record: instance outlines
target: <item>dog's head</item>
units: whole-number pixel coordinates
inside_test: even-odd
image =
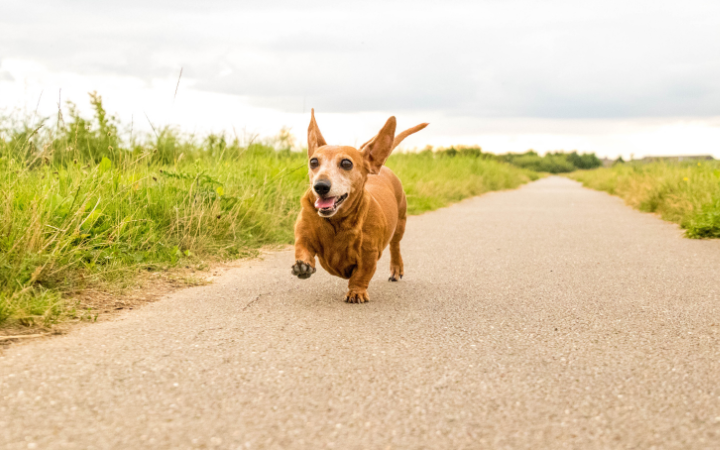
[[[394,148],[407,136],[424,128],[427,124],[419,125],[395,136],[396,118],[391,116],[377,135],[357,149],[347,146],[331,146],[327,144],[320,131],[314,116],[314,109],[311,113],[311,120],[308,130],[308,143],[309,173],[311,188],[316,200],[315,207],[321,217],[331,218],[345,205],[351,205],[357,199],[357,194],[363,190],[368,174],[378,174]]]

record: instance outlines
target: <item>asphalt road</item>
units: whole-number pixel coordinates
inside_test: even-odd
[[[342,303],[346,283],[319,270],[309,281],[291,277],[292,253],[281,252],[232,270],[213,285],[185,290],[112,321],[78,329],[66,336],[11,347],[0,356],[0,449],[79,449],[469,449],[720,448],[720,242],[683,239],[678,227],[624,206],[620,200],[554,176],[513,191],[489,194],[409,220],[403,247],[407,276],[399,283],[387,283],[389,255],[385,255],[370,289],[371,302],[364,305]]]

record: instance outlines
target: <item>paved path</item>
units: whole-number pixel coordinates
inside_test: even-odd
[[[620,200],[554,176],[513,191],[488,194],[433,213],[410,219],[403,249],[407,275],[401,283],[387,283],[387,257],[370,290],[372,298],[368,305],[349,305],[340,301],[346,283],[319,270],[308,282],[290,277],[291,254],[284,251],[230,272],[212,286],[189,289],[115,320],[80,329],[67,336],[9,348],[0,359],[0,449],[193,449],[467,449],[720,448],[720,242],[683,239],[677,227],[624,206]]]

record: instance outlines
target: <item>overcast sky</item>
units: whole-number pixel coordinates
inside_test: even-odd
[[[557,149],[595,151],[602,155],[711,153],[720,158],[720,0],[532,1],[528,0],[442,1],[194,1],[2,0],[0,7],[0,108],[16,108],[48,115],[57,109],[58,94],[85,107],[88,91],[97,90],[105,99],[108,108],[141,130],[148,126],[146,117],[159,124],[177,124],[186,130],[199,132],[241,129],[270,134],[287,125],[303,140],[310,107],[315,107],[322,132],[335,143],[355,144],[373,134],[389,115],[397,115],[401,127],[429,120],[432,126],[408,140],[408,146],[478,144],[493,152]],[[180,67],[184,70],[176,98],[174,94]]]

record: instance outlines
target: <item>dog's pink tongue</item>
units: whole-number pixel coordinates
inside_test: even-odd
[[[319,209],[323,209],[330,208],[334,205],[335,199],[335,197],[331,197],[327,198],[318,198],[315,203],[315,207]]]

